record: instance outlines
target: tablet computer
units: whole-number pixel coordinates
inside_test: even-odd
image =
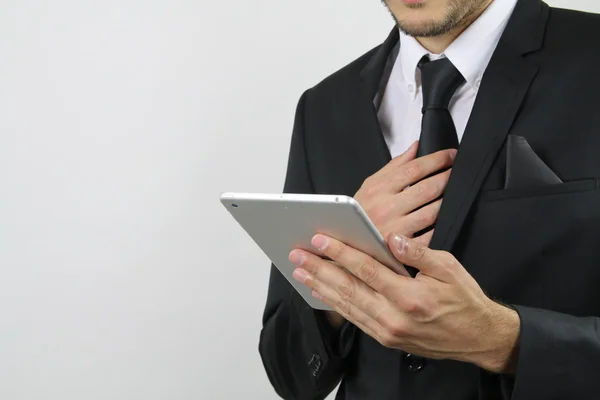
[[[239,224],[262,250],[275,266],[312,308],[323,310],[330,310],[328,306],[313,297],[311,290],[291,277],[296,266],[288,260],[290,251],[297,248],[319,255],[319,251],[311,245],[311,238],[319,232],[339,240],[373,257],[399,274],[410,276],[401,263],[397,261],[389,249],[385,240],[358,203],[351,197],[339,195],[289,194],[223,193],[220,197],[221,202]]]

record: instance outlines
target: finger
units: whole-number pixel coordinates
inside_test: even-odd
[[[396,195],[398,201],[394,202],[395,207],[394,212],[400,213],[400,215],[405,215],[412,212],[433,201],[438,199],[442,196],[446,189],[452,170],[450,169],[430,177],[404,190]]]
[[[337,268],[332,262],[325,262],[318,257],[306,252],[308,260],[294,272],[295,277],[299,270],[304,271],[299,275],[304,276],[304,284],[312,290],[314,297],[322,301],[344,318],[352,323],[379,342],[384,345],[394,338],[394,327],[398,326],[397,321],[399,316],[397,311],[386,298],[379,293],[375,292],[364,283],[352,275],[340,270],[351,281],[355,282],[358,287],[365,287],[366,291],[373,294],[372,300],[366,308],[359,302],[348,301],[342,294],[346,291],[335,290],[333,286],[325,283],[327,273]],[[320,265],[321,269],[318,273],[319,278],[302,268],[312,269],[312,262]],[[397,301],[407,301],[403,292],[398,291]]]
[[[447,149],[426,156],[420,157],[404,164],[395,166],[388,176],[392,177],[392,188],[397,194],[408,186],[413,185],[438,172],[452,167],[457,151],[454,149]]]
[[[387,347],[395,347],[397,340],[396,335],[398,331],[398,327],[405,325],[400,323],[402,316],[398,314],[397,310],[394,310],[390,307],[382,307],[376,317],[372,317],[368,315],[357,312],[351,315],[347,315],[343,307],[339,308],[339,303],[327,296],[313,290],[313,296],[320,300],[372,338],[376,340],[381,344]]]
[[[381,307],[380,304],[384,301],[383,297],[372,289],[349,273],[330,262],[308,252],[301,250],[294,250],[290,255],[290,260],[301,269],[307,272],[312,279],[308,279],[301,275],[299,280],[308,287],[327,297],[332,301],[335,301],[345,314],[352,315],[358,310],[367,315],[376,315]],[[300,271],[295,271],[296,275]]]
[[[350,273],[366,285],[386,297],[388,292],[401,290],[402,283],[402,279],[408,279],[397,274],[368,255],[361,252],[333,238],[320,234],[316,234],[312,240],[312,244],[322,253],[328,257],[344,266]]]
[[[337,293],[328,286],[324,285],[320,286],[318,281],[311,284],[318,286],[318,290],[313,289],[312,296],[321,301],[335,311],[345,319],[358,327],[370,336],[376,338],[377,333],[382,331],[381,327],[376,320],[371,317],[358,308],[350,304],[340,300]]]
[[[398,156],[393,158],[390,162],[381,169],[373,176],[374,178],[378,177],[382,178],[396,170],[398,167],[403,165],[415,159],[418,149],[418,145],[419,141],[415,141],[405,152]]]
[[[460,265],[450,253],[432,250],[416,241],[401,235],[390,234],[388,238],[388,244],[395,257],[402,263],[413,267],[417,269],[422,273],[446,283],[450,283],[456,280],[455,272],[457,271],[457,265]]]
[[[359,319],[353,316],[347,316],[349,317],[344,317],[346,320],[353,324],[362,331],[369,336],[381,342],[378,331],[380,333],[383,329],[379,324],[372,319],[370,319],[368,323],[363,322],[362,319]],[[313,292],[313,296],[318,299],[343,316],[343,311],[338,309],[337,304],[333,301],[329,300],[329,298],[323,295]]]
[[[434,225],[438,217],[442,203],[442,199],[440,199],[423,207],[405,216],[402,220],[402,232],[408,232],[412,234],[422,231]],[[389,231],[394,231],[391,228]]]
[[[416,242],[424,246],[429,247],[435,230],[433,229],[418,237],[413,239]]]

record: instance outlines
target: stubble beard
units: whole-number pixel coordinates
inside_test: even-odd
[[[432,20],[417,26],[411,24],[405,21],[398,19],[393,13],[386,0],[382,0],[383,4],[388,10],[394,19],[399,29],[407,35],[415,37],[435,37],[445,35],[463,26],[471,19],[473,15],[477,14],[479,7],[469,7],[469,3],[464,0],[451,0],[445,16],[441,21]],[[422,3],[406,4],[405,7],[415,10],[427,7]]]

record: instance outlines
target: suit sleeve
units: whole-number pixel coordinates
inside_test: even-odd
[[[339,333],[326,322],[324,314],[311,308],[294,289],[278,270],[272,264],[267,298],[259,344],[259,351],[268,377],[277,394],[284,399],[294,400],[323,399],[336,387],[344,373],[344,360],[348,355],[354,335],[354,328],[348,322]],[[284,188],[285,193],[314,193],[308,166],[304,136],[305,120],[304,110],[307,93],[303,94],[297,108]]]
[[[501,379],[503,397],[507,400],[527,400],[535,398],[553,400],[567,400],[571,399],[586,400],[598,399],[600,391],[600,317],[577,317],[550,311],[520,306],[513,306],[521,318],[521,330],[517,370],[515,377],[505,377]]]

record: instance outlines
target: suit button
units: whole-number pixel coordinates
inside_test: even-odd
[[[426,361],[424,358],[420,357],[414,355],[409,353],[410,354],[406,354],[405,359],[409,372],[413,372],[414,373],[418,372],[424,368],[426,363]]]
[[[311,369],[311,372],[314,377],[316,377],[321,369],[322,363],[321,357],[317,354],[313,354],[308,364],[308,365]]]

